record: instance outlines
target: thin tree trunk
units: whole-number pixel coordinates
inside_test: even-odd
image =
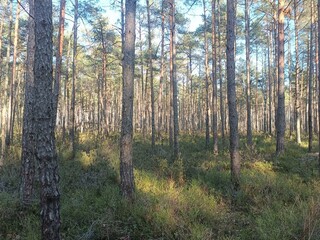
[[[77,70],[76,72],[77,62],[77,45],[78,19],[78,0],[75,0],[74,11],[74,29],[73,52],[72,71],[72,89],[71,108],[71,129],[70,133],[72,148],[72,156],[74,159],[76,150],[75,143],[75,130],[76,132],[75,125],[75,103],[76,95],[75,97],[76,92],[75,91],[76,78]]]
[[[56,65],[54,83],[54,91],[53,108],[57,110],[58,108],[58,104],[60,91],[61,73],[62,55],[63,51],[64,35],[65,12],[65,10],[66,0],[60,0],[60,11],[59,24],[58,41],[58,45],[56,55]],[[58,111],[55,111],[53,117],[53,124],[56,124],[57,112]]]
[[[311,1],[311,16],[310,31],[309,58],[309,72],[308,91],[308,135],[309,133],[308,142],[308,151],[310,152],[312,151],[313,131],[313,73],[314,69],[313,62],[314,61],[313,56],[313,20],[314,22],[313,15],[313,1]]]
[[[35,141],[34,114],[34,93],[34,62],[35,46],[34,19],[31,17],[29,17],[28,22],[28,32],[27,53],[27,57],[25,91],[23,123],[22,143],[21,164],[21,176],[20,195],[22,204],[26,206],[32,203],[34,185],[35,171],[35,162],[36,158],[35,153]],[[29,0],[29,12],[31,16],[34,16],[34,0]]]
[[[61,239],[60,232],[60,194],[58,190],[58,166],[55,145],[54,127],[52,117],[55,110],[53,107],[53,98],[52,85],[53,81],[52,72],[53,68],[52,63],[53,50],[52,41],[53,30],[52,25],[52,0],[43,0],[41,1],[35,1],[35,9],[34,13],[35,27],[35,60],[34,71],[35,93],[34,112],[36,135],[36,157],[39,163],[39,173],[41,190],[40,193],[41,199],[40,203],[41,207],[41,238],[44,240],[57,240]]]
[[[153,66],[152,53],[152,40],[151,29],[150,10],[151,6],[150,5],[149,0],[146,0],[147,7],[148,31],[148,45],[149,61],[149,65],[150,81],[151,101],[151,117],[152,137],[152,148],[156,147],[155,146],[155,131],[156,133],[155,124],[155,108],[154,103],[155,105],[154,86]]]
[[[213,132],[213,152],[216,156],[218,153],[218,127],[217,114],[218,110],[217,101],[217,71],[216,50],[216,17],[215,13],[216,9],[216,0],[212,0],[211,8],[212,16],[212,89],[213,93],[212,100],[212,114],[213,119],[212,124],[213,124],[212,128]]]
[[[236,98],[235,70],[235,23],[236,19],[235,10],[235,4],[234,0],[227,0],[227,47],[226,51],[227,59],[227,74],[228,96],[229,119],[230,133],[230,145],[231,167],[231,179],[233,187],[234,192],[238,191],[240,187],[240,157],[238,147],[239,147],[238,126],[238,118]]]
[[[298,16],[297,12],[298,10],[297,1],[299,0],[294,0],[294,18],[295,38],[295,117],[296,141],[299,145],[301,142],[301,118],[300,97],[301,93],[300,93],[299,72],[300,71],[299,64],[299,53],[298,32]]]
[[[247,115],[247,143],[251,148],[252,144],[252,131],[251,120],[252,122],[251,115],[251,90],[250,69],[250,17],[249,0],[245,0],[245,27],[246,57],[246,95]]]
[[[318,0],[318,33],[318,47],[320,47],[320,0]],[[318,135],[319,135],[318,138],[319,152],[318,167],[320,173],[320,130],[319,128]],[[320,97],[318,94],[318,125],[320,129]],[[318,74],[318,91],[320,94],[320,74]],[[320,69],[320,51],[318,51],[318,65]]]
[[[178,111],[178,93],[176,75],[176,42],[175,44],[176,39],[175,26],[176,28],[175,17],[175,0],[169,0],[170,8],[170,77],[172,89],[172,93],[173,127],[173,157],[175,160],[178,158],[179,152],[179,142],[178,138],[179,134]]]
[[[162,98],[163,92],[164,70],[165,66],[164,59],[164,47],[165,25],[164,6],[164,0],[162,0],[161,5],[161,54],[160,73],[159,93],[158,96],[158,137],[160,138],[162,127],[163,117],[163,102]]]
[[[203,14],[204,28],[204,32],[205,58],[205,63],[204,61],[205,67],[205,115],[206,137],[206,141],[205,141],[207,149],[209,146],[210,137],[209,122],[209,75],[208,56],[208,45],[207,32],[207,28],[206,9],[205,0],[203,0]]]
[[[278,155],[284,152],[285,139],[285,128],[286,124],[285,119],[285,102],[284,79],[284,9],[284,0],[279,0],[279,4],[278,29],[278,101],[276,125],[277,131],[277,135],[276,154]]]

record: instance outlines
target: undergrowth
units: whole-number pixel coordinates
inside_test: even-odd
[[[151,144],[138,135],[134,139],[134,157],[136,192],[134,203],[124,201],[121,197],[119,187],[119,155],[118,136],[111,136],[106,139],[102,139],[93,134],[83,134],[79,136],[76,155],[73,160],[69,145],[58,141],[61,203],[61,230],[63,239],[185,239],[255,239],[259,240],[290,239],[320,239],[320,183],[318,176],[316,155],[308,154],[305,143],[298,145],[289,141],[286,147],[286,154],[278,157],[273,154],[275,144],[272,137],[257,134],[254,138],[255,146],[251,149],[245,145],[245,140],[241,141],[241,157],[242,161],[241,182],[241,189],[234,202],[230,184],[230,167],[228,149],[219,144],[220,152],[217,157],[206,148],[203,136],[183,135],[180,140],[181,154],[178,160],[173,162],[171,156],[171,148],[163,141],[157,144],[156,149],[151,149]],[[0,170],[0,239],[20,239],[33,240],[40,239],[40,230],[38,194],[36,189],[34,203],[28,210],[21,207],[19,200],[19,154],[20,150],[17,146],[10,149],[5,167]]]

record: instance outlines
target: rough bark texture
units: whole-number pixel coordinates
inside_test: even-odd
[[[35,48],[34,19],[29,16],[28,25],[28,34],[27,51],[27,55],[25,91],[24,107],[23,124],[22,144],[21,163],[21,177],[20,194],[21,200],[23,205],[27,205],[31,204],[33,196],[33,185],[35,174],[35,147],[34,110],[33,112],[34,104],[34,60]],[[29,0],[29,12],[31,16],[34,16],[34,0]]]
[[[237,100],[236,97],[235,71],[235,23],[235,4],[234,0],[227,0],[227,47],[226,51],[227,59],[227,86],[228,100],[229,116],[230,138],[230,145],[231,167],[231,177],[233,188],[235,192],[239,189],[240,185],[240,157],[238,147],[239,147],[238,126]]]
[[[285,106],[284,71],[284,9],[284,0],[279,0],[278,13],[278,102],[276,123],[277,133],[276,154],[278,155],[284,152],[285,142],[285,130],[286,126],[285,117]]]
[[[35,12],[34,16],[35,24],[35,54],[34,77],[35,88],[34,111],[36,138],[36,157],[39,163],[40,190],[41,218],[41,234],[43,240],[54,240],[61,239],[60,234],[60,195],[58,189],[58,168],[55,145],[54,126],[52,119],[54,115],[52,86],[53,80],[52,71],[53,73],[52,60],[53,53],[52,46],[52,34],[53,30],[52,21],[52,0],[43,0],[41,1],[35,1]]]
[[[132,199],[134,191],[134,180],[132,156],[133,123],[133,106],[134,88],[135,44],[135,27],[136,5],[136,0],[126,0],[125,7],[125,38],[123,46],[123,60],[122,64],[123,72],[123,84],[122,107],[122,122],[121,129],[120,152],[120,167],[121,187],[121,191],[123,196],[128,199]]]

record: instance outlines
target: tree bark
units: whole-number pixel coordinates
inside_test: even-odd
[[[135,42],[135,28],[136,6],[136,0],[126,0],[125,9],[125,38],[123,46],[123,61],[122,63],[123,79],[122,113],[121,137],[120,144],[120,166],[121,188],[122,195],[127,199],[133,199],[134,189],[134,179],[132,157],[133,123],[132,125],[133,113],[134,82]]]
[[[278,155],[284,153],[285,141],[285,130],[286,126],[285,117],[285,100],[284,77],[284,9],[284,0],[279,0],[278,9],[278,65],[278,102],[276,124],[277,131],[277,135],[276,154]]]
[[[43,240],[56,240],[61,239],[60,232],[60,194],[58,190],[58,166],[55,145],[54,126],[52,118],[54,114],[53,103],[53,95],[52,88],[53,78],[52,73],[53,69],[52,64],[53,49],[52,40],[53,31],[52,20],[52,0],[43,0],[41,1],[35,1],[35,9],[34,13],[35,27],[35,56],[34,75],[35,91],[34,112],[36,136],[36,157],[39,163],[39,173],[41,190],[40,192],[41,202],[41,236]]]
[[[235,71],[235,22],[236,18],[235,13],[235,4],[234,0],[227,0],[227,46],[226,50],[227,60],[227,77],[228,99],[229,116],[230,138],[230,145],[231,167],[231,179],[233,187],[234,192],[238,191],[240,187],[240,157],[238,147],[239,147],[238,126],[238,122],[237,103],[236,94]]]
[[[26,206],[31,204],[33,196],[34,183],[35,171],[35,140],[34,115],[34,93],[34,62],[35,46],[34,19],[29,16],[28,23],[28,32],[27,53],[27,57],[25,91],[24,107],[23,124],[22,142],[21,165],[21,176],[20,195],[22,204]],[[29,14],[34,17],[34,0],[29,0]]]

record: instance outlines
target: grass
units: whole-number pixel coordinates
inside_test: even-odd
[[[80,137],[75,159],[71,159],[69,145],[58,143],[60,170],[61,211],[63,239],[219,239],[223,240],[248,239],[266,240],[281,239],[320,239],[320,184],[315,156],[307,154],[306,143],[299,145],[289,141],[286,146],[286,154],[277,158],[274,155],[275,140],[269,136],[259,135],[254,136],[254,150],[247,149],[243,138],[240,152],[242,160],[241,190],[236,197],[236,202],[232,201],[232,194],[230,184],[230,168],[228,149],[223,149],[217,157],[212,152],[206,149],[203,136],[181,135],[181,155],[179,161],[171,162],[171,148],[164,143],[158,144],[155,150],[151,150],[151,144],[138,135],[134,139],[134,155],[136,194],[134,203],[128,203],[121,198],[119,191],[119,149],[117,136],[112,136],[105,140],[84,133]],[[22,208],[19,202],[19,147],[15,146],[9,152],[10,159],[4,168],[0,170],[0,239],[10,240],[17,239],[35,240],[40,238],[39,206],[37,201],[27,210]]]

